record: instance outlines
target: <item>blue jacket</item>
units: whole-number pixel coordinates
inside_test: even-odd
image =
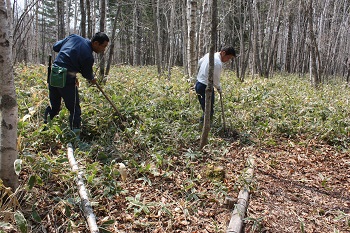
[[[93,73],[93,68],[94,58],[92,52],[93,52],[92,47],[91,41],[80,36],[75,34],[71,34],[71,35],[62,40],[59,41],[54,44],[53,49],[55,52],[59,52],[54,62],[54,65],[67,68],[68,73],[66,78],[75,78],[76,73],[81,73],[84,78],[91,80],[94,78]]]

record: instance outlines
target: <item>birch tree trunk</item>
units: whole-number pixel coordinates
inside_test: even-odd
[[[253,24],[252,29],[253,27],[252,40],[253,51],[252,66],[252,73],[253,77],[257,74],[260,76],[262,76],[262,70],[260,61],[260,57],[259,53],[261,52],[259,48],[259,36],[258,38],[259,30],[259,22],[258,9],[257,0],[253,0],[251,15],[252,20],[251,21]]]
[[[65,10],[66,11],[65,13],[66,17],[67,21],[66,19],[66,24],[65,29],[66,27],[66,32],[65,36],[70,35],[71,33],[70,25],[71,23],[70,12],[72,4],[72,0],[67,0],[67,2]]]
[[[211,101],[213,89],[213,85],[214,63],[214,56],[216,44],[217,24],[217,0],[212,0],[212,12],[211,19],[212,23],[211,34],[211,41],[209,57],[209,69],[208,84],[205,91],[205,104],[204,123],[202,131],[201,139],[200,144],[200,149],[203,149],[204,146],[207,145],[208,141],[208,137],[210,130],[210,125],[211,105]]]
[[[208,34],[207,27],[209,23],[209,0],[203,0],[202,6],[202,10],[200,20],[199,30],[198,39],[198,52],[197,61],[207,53],[208,41]]]
[[[160,4],[160,0],[152,0],[152,2],[153,8],[152,6],[153,12],[153,37],[155,52],[155,61],[157,66],[158,76],[160,76],[162,72],[161,65],[161,47],[160,28],[160,19],[159,12]]]
[[[187,0],[188,14],[187,22],[188,26],[188,42],[187,46],[188,62],[187,64],[188,68],[189,76],[192,81],[195,82],[195,78],[194,78],[196,71],[197,62],[196,49],[196,19],[197,1],[193,0]]]
[[[320,83],[319,72],[317,65],[317,47],[313,26],[313,0],[310,0],[309,5],[307,10],[308,14],[309,32],[310,44],[309,42],[310,54],[310,71],[311,81],[313,86],[318,87]]]
[[[110,69],[114,52],[115,43],[116,33],[118,18],[120,12],[121,6],[122,5],[118,5],[117,11],[114,18],[113,23],[112,35],[111,38],[109,52],[108,60],[106,68],[106,77],[109,73]]]
[[[76,34],[77,34],[77,30],[78,18],[78,0],[74,0],[74,12],[73,27],[73,33]]]
[[[86,4],[87,20],[87,36],[88,38],[92,38],[93,32],[92,27],[93,29],[91,14],[91,2],[90,0],[86,0]]]
[[[106,11],[106,0],[100,0],[100,4],[99,9],[100,7],[100,23],[99,28],[100,32],[104,32],[105,30]],[[99,63],[100,71],[100,77],[102,81],[104,81],[105,75],[105,57],[103,52],[101,55],[100,53],[100,65]]]
[[[170,23],[169,28],[170,29],[169,34],[169,40],[170,50],[169,54],[168,71],[168,80],[172,79],[171,78],[171,69],[174,63],[174,56],[175,58],[174,49],[175,45],[174,30],[175,12],[175,0],[172,0],[171,3],[170,7],[171,7],[170,19]]]
[[[184,69],[184,74],[187,75],[189,74],[188,65],[188,57],[189,55],[187,53],[188,35],[188,27],[189,27],[187,23],[187,0],[182,0],[182,41],[183,43],[182,47],[183,59],[182,61]]]
[[[240,56],[236,59],[236,64],[237,76],[242,83],[245,79],[245,75],[246,69],[248,65],[248,60],[249,56],[245,55],[250,53],[251,45],[251,43],[247,43],[246,38],[252,37],[250,36],[252,35],[247,34],[251,32],[246,29],[250,27],[249,26],[248,22],[251,14],[248,13],[252,10],[249,8],[251,8],[250,4],[244,4],[244,1],[240,0],[239,1],[239,3],[237,7],[238,28],[236,33],[238,36],[240,46],[239,47],[239,52]]]
[[[140,36],[141,32],[140,21],[140,16],[141,18],[139,4],[137,1],[135,1],[133,15],[133,65],[139,66],[140,64],[140,60],[141,56],[140,51],[141,51],[140,44]]]
[[[0,177],[3,181],[5,186],[11,187],[14,192],[18,185],[18,179],[14,169],[14,163],[18,156],[16,138],[17,140],[17,127],[18,109],[14,82],[12,58],[12,43],[9,29],[13,27],[11,25],[12,20],[8,13],[9,7],[4,0],[0,0],[0,35],[2,35],[0,38],[0,123]]]

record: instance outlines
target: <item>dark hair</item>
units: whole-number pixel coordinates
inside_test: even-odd
[[[236,52],[232,46],[227,46],[229,47],[222,47],[220,51],[225,51],[225,54],[228,55],[234,55],[232,56],[236,57]]]
[[[98,42],[100,43],[98,44],[102,44],[106,41],[109,42],[109,39],[107,35],[103,32],[98,32],[92,37],[91,42],[99,41]]]

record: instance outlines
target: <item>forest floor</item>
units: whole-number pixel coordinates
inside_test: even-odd
[[[247,183],[243,176],[249,155],[255,157],[254,178],[250,186],[250,199],[244,225],[244,232],[251,233],[306,233],[350,232],[350,156],[348,151],[350,130],[348,95],[350,90],[346,85],[324,85],[318,91],[311,87],[307,78],[278,76],[272,79],[251,79],[240,83],[231,72],[226,72],[222,79],[226,84],[224,103],[227,126],[238,131],[230,138],[221,137],[222,124],[220,104],[216,104],[215,115],[208,143],[202,151],[198,148],[201,132],[197,122],[202,111],[194,96],[189,95],[189,84],[181,69],[173,69],[172,82],[159,78],[155,67],[132,67],[126,66],[115,69],[103,89],[127,118],[129,122],[121,122],[108,102],[103,99],[99,90],[82,82],[80,93],[83,123],[81,138],[85,144],[76,145],[74,155],[84,176],[94,212],[101,233],[205,233],[226,232],[234,206],[225,204],[227,199],[232,199],[236,204],[239,191]],[[20,175],[19,201],[13,207],[0,204],[1,213],[23,215],[23,232],[40,233],[89,233],[87,222],[83,215],[75,178],[67,159],[67,145],[72,136],[67,120],[69,113],[65,107],[46,127],[42,121],[42,115],[47,106],[46,67],[20,65],[16,73],[19,112],[18,137],[19,157],[23,160]],[[0,214],[0,232],[20,232],[18,221]],[[123,181],[119,168],[120,163],[126,164],[127,178]],[[134,117],[139,115],[143,120]]]
[[[221,157],[204,159],[196,162],[194,175],[200,177],[202,172],[206,168],[202,165],[209,162],[223,167],[226,172],[224,183],[228,186],[227,195],[236,200],[238,192],[232,184],[237,183],[237,178],[244,169],[246,160],[250,154],[255,157],[255,163],[254,178],[247,215],[245,219],[244,232],[268,232],[273,233],[316,232],[320,233],[331,232],[350,232],[350,187],[349,182],[350,154],[342,152],[331,146],[314,141],[300,142],[283,139],[279,145],[258,147],[254,146],[243,147],[233,142],[226,154]],[[193,202],[202,202],[194,208],[178,201],[179,187],[186,178],[184,171],[180,171],[167,181],[160,178],[162,172],[158,173],[159,179],[154,177],[151,185],[142,185],[142,182],[132,179],[123,184],[123,188],[129,191],[128,196],[141,192],[144,199],[155,203],[160,202],[167,206],[168,210],[173,214],[173,218],[161,218],[158,214],[135,218],[133,214],[124,212],[127,205],[123,196],[117,198],[111,214],[117,216],[114,228],[115,232],[190,232],[194,233],[217,232],[225,232],[225,228],[230,220],[232,209],[224,204],[224,196],[214,198],[210,193],[210,184],[205,182],[201,186],[201,190],[197,190],[198,193],[207,193],[203,195],[198,194],[198,199]],[[173,203],[171,206],[166,203]]]
[[[349,172],[350,166],[350,155],[347,153],[342,153],[330,146],[312,141],[301,143],[289,141],[286,143],[282,143],[278,146],[265,147],[259,148],[238,148],[232,147],[230,153],[234,161],[238,160],[243,156],[250,154],[256,156],[255,183],[255,189],[251,194],[248,212],[248,222],[245,232],[317,232],[321,233],[328,232],[350,232],[350,221],[349,217],[350,209],[350,176]],[[254,228],[261,228],[257,231],[253,231]]]

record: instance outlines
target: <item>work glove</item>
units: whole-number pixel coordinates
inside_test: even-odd
[[[92,84],[96,84],[97,80],[95,78],[91,80],[88,81]]]

